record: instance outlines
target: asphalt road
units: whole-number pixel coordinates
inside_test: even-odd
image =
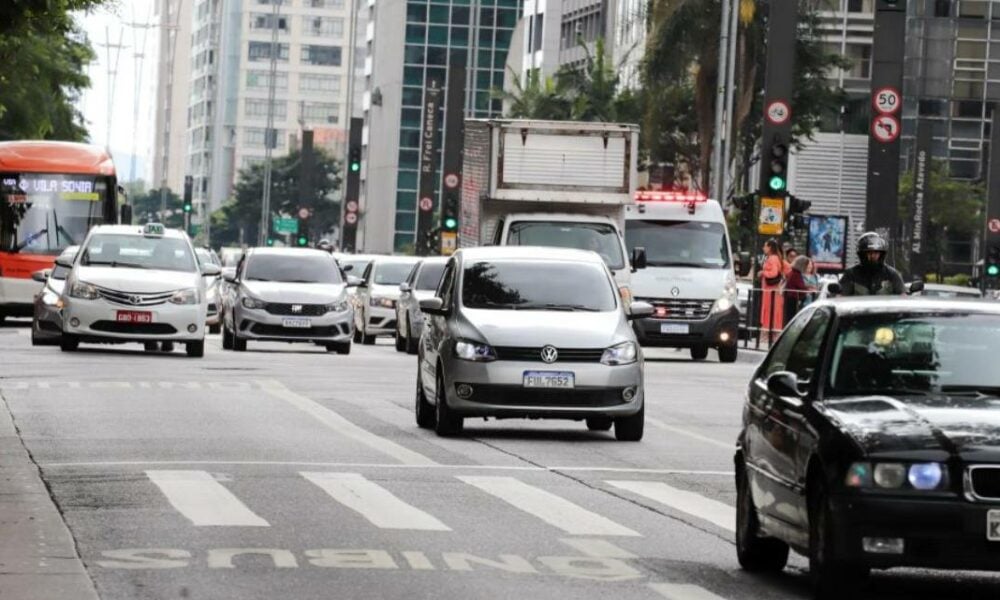
[[[138,346],[86,347],[76,354],[31,347],[27,329],[16,323],[0,329],[0,395],[28,454],[72,536],[43,552],[20,537],[3,537],[4,505],[0,489],[0,563],[30,549],[36,578],[57,558],[82,567],[100,598],[324,599],[505,598],[579,600],[583,598],[713,600],[808,598],[804,560],[796,556],[781,576],[761,579],[738,570],[733,543],[732,445],[739,427],[742,393],[754,364],[693,363],[682,353],[654,350],[647,361],[647,431],[642,443],[622,443],[575,422],[468,421],[464,437],[444,440],[416,427],[413,417],[415,358],[396,353],[386,339],[374,347],[356,346],[349,357],[328,354],[312,346],[251,345],[248,353],[223,352],[218,338],[211,338],[205,359],[143,353]],[[996,577],[903,571],[874,575],[873,598],[996,598]],[[0,476],[19,458],[0,447]],[[7,584],[8,598],[35,597]],[[5,589],[5,571],[0,567],[0,593]]]

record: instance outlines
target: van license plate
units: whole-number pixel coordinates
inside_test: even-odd
[[[995,509],[987,511],[987,540],[993,542],[1000,542],[1000,510]]]
[[[308,319],[302,319],[288,318],[283,320],[283,326],[286,328],[295,328],[300,329],[311,328],[311,321]]]
[[[661,334],[676,334],[685,335],[689,334],[689,325],[685,323],[662,323],[660,327]]]
[[[571,372],[551,372],[527,371],[523,373],[523,387],[528,388],[542,388],[571,389],[575,387],[575,375]]]

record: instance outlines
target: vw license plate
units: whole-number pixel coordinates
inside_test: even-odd
[[[116,321],[121,323],[144,324],[153,322],[153,313],[144,311],[116,311]]]
[[[526,371],[523,375],[523,387],[528,388],[543,388],[570,389],[575,387],[575,375],[571,372],[550,372]]]
[[[1000,542],[1000,510],[995,509],[987,511],[987,540],[993,542]]]
[[[661,334],[678,334],[685,335],[689,333],[689,325],[685,323],[663,323],[660,328],[661,330]]]
[[[283,320],[283,326],[287,328],[299,328],[297,329],[311,328],[311,322],[309,319],[295,318],[287,318]]]

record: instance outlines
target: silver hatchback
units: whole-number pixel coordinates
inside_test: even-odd
[[[416,398],[416,419],[419,427],[434,427],[439,435],[452,435],[462,430],[464,417],[584,419],[592,431],[607,431],[613,426],[618,440],[637,441],[643,437],[644,421],[643,358],[629,320],[651,316],[653,307],[641,302],[624,307],[611,274],[597,253],[577,250],[531,247],[485,247],[459,250],[447,263],[435,297],[420,301],[421,310],[428,316],[420,338]]]

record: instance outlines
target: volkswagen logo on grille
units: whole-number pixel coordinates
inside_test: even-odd
[[[139,295],[133,295],[128,297],[129,301],[132,305],[139,305],[142,299]]]
[[[673,287],[670,291],[670,293],[672,297],[676,297],[680,295],[680,291],[678,287]]]
[[[540,355],[543,362],[550,364],[555,362],[558,358],[558,352],[556,348],[550,345],[547,345],[541,349]]]
[[[301,313],[303,309],[303,305],[291,305],[291,311],[294,313]]]

